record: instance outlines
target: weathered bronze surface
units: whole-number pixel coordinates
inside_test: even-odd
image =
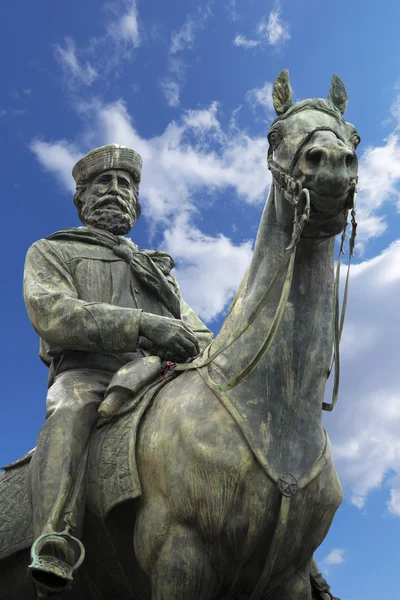
[[[0,600],[28,600],[36,598],[31,578],[26,576],[28,561],[27,547],[42,534],[58,534],[59,538],[44,538],[40,556],[32,558],[39,597],[47,597],[45,590],[63,589],[62,598],[86,599],[219,600],[328,600],[333,597],[313,560],[313,553],[323,540],[342,499],[342,490],[331,459],[329,441],[321,423],[322,403],[333,343],[333,255],[335,235],[343,231],[352,204],[357,171],[355,151],[359,139],[354,127],[342,119],[348,98],[341,80],[333,77],[328,100],[316,99],[293,104],[286,70],[278,76],[274,89],[274,104],[278,117],[270,128],[270,165],[274,179],[258,232],[253,259],[219,334],[188,372],[170,372],[163,381],[160,368],[169,360],[181,363],[193,358],[211,342],[210,332],[183,300],[172,274],[173,260],[162,252],[141,251],[120,235],[128,232],[140,213],[137,194],[141,162],[136,152],[120,147],[104,147],[88,154],[73,170],[77,183],[76,205],[85,228],[62,231],[34,244],[28,253],[24,289],[29,316],[41,339],[41,358],[50,366],[47,419],[34,454],[9,467],[0,479],[0,504],[6,508],[0,527]],[[70,567],[75,586],[68,592],[69,578],[59,575],[53,558]],[[265,304],[259,304],[282,264],[288,265]],[[81,569],[71,570],[81,554],[73,537],[83,541],[87,553]],[[258,352],[268,337],[268,351]],[[205,358],[221,352],[204,367]],[[242,334],[231,343],[242,324]],[[291,259],[284,263],[288,247]]]

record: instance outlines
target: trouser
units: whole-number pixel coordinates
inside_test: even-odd
[[[78,369],[64,372],[56,377],[48,392],[46,404],[47,411],[45,424],[40,432],[35,452],[30,467],[29,482],[33,514],[33,522],[34,540],[43,534],[65,531],[67,524],[79,539],[82,533],[85,504],[85,483],[87,450],[90,434],[99,416],[97,410],[113,374],[105,371],[85,369]]]

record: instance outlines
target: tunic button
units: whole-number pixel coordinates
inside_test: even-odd
[[[105,344],[105,347],[110,348],[112,347],[112,343],[111,341],[107,341]]]
[[[134,288],[135,293],[139,294],[140,293],[139,290],[140,289]]]

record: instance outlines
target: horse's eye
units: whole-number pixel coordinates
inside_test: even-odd
[[[279,132],[276,130],[274,130],[269,133],[268,138],[269,143],[271,146],[272,147],[276,146],[281,137]]]
[[[361,140],[360,136],[357,134],[353,134],[351,138],[351,142],[353,145],[355,149],[356,149],[359,144]]]

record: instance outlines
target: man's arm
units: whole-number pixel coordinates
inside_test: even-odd
[[[88,303],[78,298],[78,294],[67,264],[51,242],[43,239],[31,246],[27,254],[24,273],[24,297],[29,317],[34,328],[41,338],[50,344],[67,349],[100,352],[128,352],[136,350],[140,327],[141,309],[123,308],[104,303]]]

